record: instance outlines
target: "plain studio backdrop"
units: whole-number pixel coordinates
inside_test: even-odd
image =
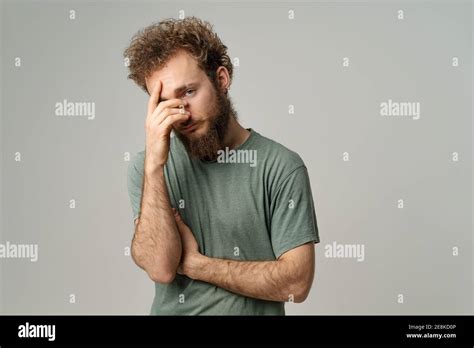
[[[154,283],[133,262],[128,252],[134,229],[126,184],[126,173],[130,158],[144,148],[144,126],[148,96],[126,77],[128,70],[122,54],[134,33],[152,23],[169,17],[194,16],[210,21],[228,49],[236,70],[230,93],[243,124],[301,154],[310,175],[321,242],[316,245],[316,276],[309,298],[302,304],[286,303],[287,314],[472,314],[473,275],[472,256],[472,3],[467,1],[382,2],[370,1],[336,2],[160,1],[2,1],[1,8],[1,243],[38,245],[38,259],[0,257],[0,314],[148,314],[154,295]],[[87,103],[94,115],[59,116],[56,103]],[[382,103],[409,103],[414,108],[402,116],[386,115]],[[358,257],[342,252],[351,246],[364,253]]]

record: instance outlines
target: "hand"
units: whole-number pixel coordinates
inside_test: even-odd
[[[196,279],[195,275],[199,268],[199,264],[203,257],[203,255],[199,253],[199,249],[198,244],[190,228],[185,224],[177,210],[173,208],[174,215],[177,226],[181,237],[182,245],[182,255],[181,262],[176,273],[186,275],[191,278]]]
[[[158,103],[161,95],[162,84],[160,79],[154,87],[149,99],[146,121],[146,147],[145,172],[153,171],[157,168],[166,164],[168,158],[170,138],[171,131],[174,124],[187,121],[190,116],[189,112],[180,113],[179,105],[183,105],[183,110],[188,103],[184,100],[176,98]]]

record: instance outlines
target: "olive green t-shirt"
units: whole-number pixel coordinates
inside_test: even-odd
[[[319,235],[309,179],[307,169],[299,155],[280,144],[265,137],[249,128],[250,134],[245,142],[233,150],[228,149],[219,154],[218,160],[212,162],[191,158],[178,138],[171,136],[169,157],[164,172],[171,203],[174,208],[178,209],[185,223],[190,227],[198,243],[200,252],[208,257],[246,261],[274,260],[287,251],[308,242],[319,243]],[[270,301],[247,297],[226,290],[215,285],[177,274],[173,282],[169,284],[155,283],[155,296],[150,311],[150,315],[285,315],[284,302]],[[128,171],[128,187],[134,219],[140,215],[145,152],[141,151],[132,158]]]

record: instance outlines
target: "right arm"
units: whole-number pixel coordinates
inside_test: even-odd
[[[166,187],[163,168],[157,168],[156,170],[148,173],[144,172],[144,178],[140,217],[135,220],[136,226],[134,236],[132,241],[131,254],[134,261],[138,266],[145,270],[151,279],[156,282],[163,283],[169,283],[173,281],[181,258],[181,240],[177,229],[168,194]]]
[[[180,114],[177,105],[186,103],[179,99],[173,99],[157,104],[160,96],[162,82],[158,81],[150,97],[148,105],[148,113],[146,123],[146,144],[142,195],[140,207],[140,216],[135,221],[135,232],[132,240],[131,253],[133,260],[140,268],[144,269],[153,281],[161,283],[169,283],[174,280],[181,258],[182,247],[180,234],[177,228],[166,185],[164,174],[164,166],[168,158],[170,135],[171,130],[174,123],[182,122],[188,119],[188,114]]]

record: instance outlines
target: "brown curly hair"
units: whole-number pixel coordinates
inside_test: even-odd
[[[212,83],[217,87],[216,71],[219,66],[226,67],[232,82],[233,68],[230,58],[227,53],[227,46],[222,43],[210,23],[191,16],[181,20],[170,18],[153,24],[139,31],[132,37],[130,45],[123,53],[124,57],[129,59],[129,74],[127,78],[131,79],[147,93],[145,79],[156,70],[161,68],[178,50],[183,49],[196,59],[198,65],[206,74]]]

